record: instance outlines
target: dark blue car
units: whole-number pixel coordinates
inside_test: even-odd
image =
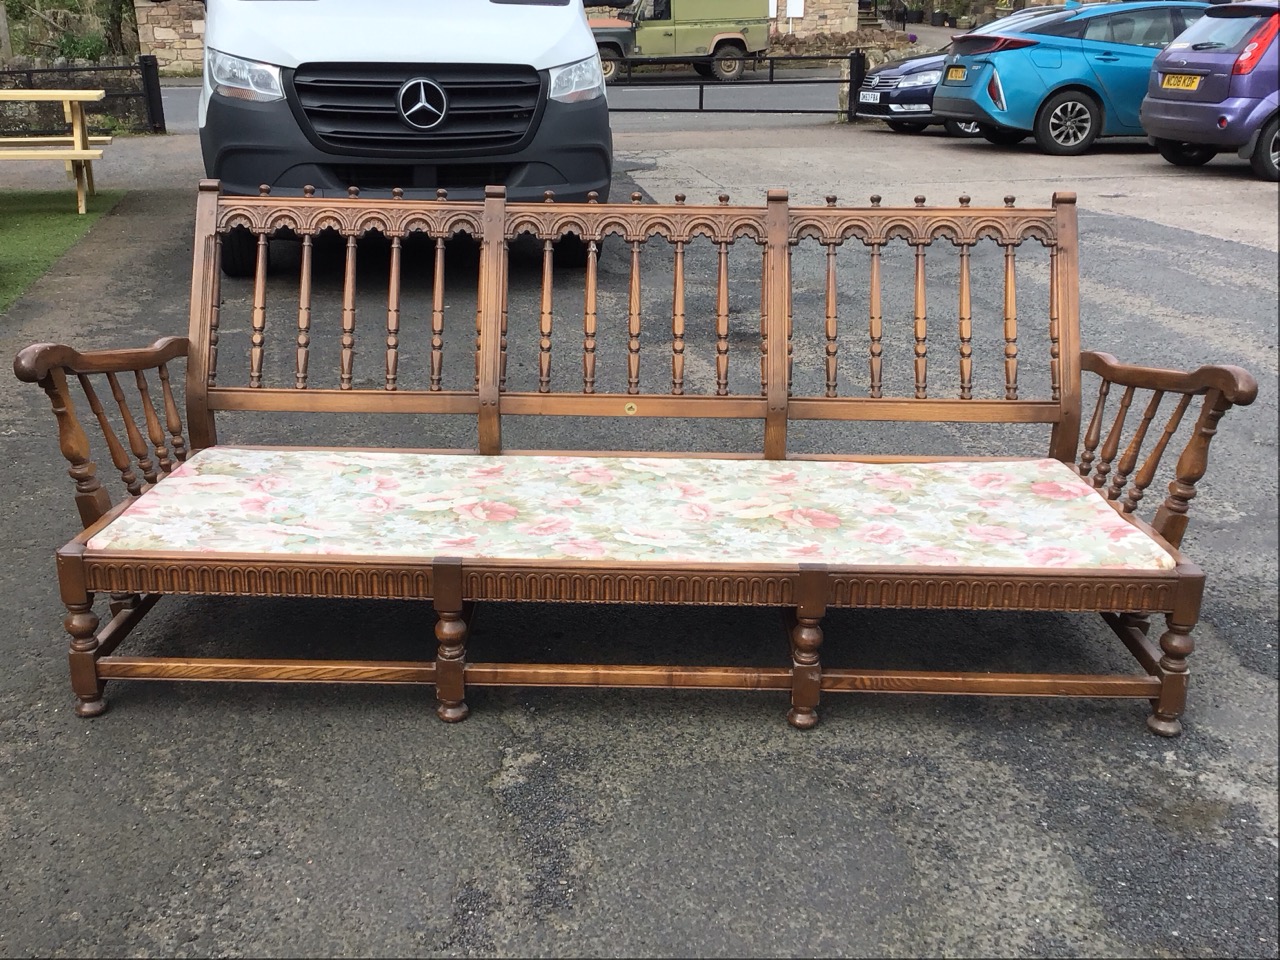
[[[930,125],[942,124],[950,136],[971,137],[980,133],[977,122],[937,117],[932,112],[932,102],[935,89],[940,81],[947,47],[943,50],[890,61],[869,70],[857,95],[855,116],[885,121],[895,132],[911,133],[920,132]],[[974,29],[969,35],[980,35],[1028,18],[1032,19],[1064,9],[1060,4],[1022,10]]]
[[[944,54],[934,53],[887,62],[868,72],[858,94],[855,116],[883,120],[896,132],[920,132],[932,124],[943,124],[951,136],[976,136],[979,132],[977,124],[956,120],[943,120],[932,115],[933,91],[940,79]]]

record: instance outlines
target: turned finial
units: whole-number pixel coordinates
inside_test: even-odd
[[[959,198],[959,202],[961,207],[970,207],[971,199],[969,195],[961,195]]]
[[[543,199],[545,203],[554,203],[555,194],[553,190],[546,190],[543,194]]]
[[[924,195],[918,195],[914,197],[914,203],[916,207],[924,207],[926,199]]]
[[[835,207],[837,200],[837,195],[826,195],[825,198],[826,205],[829,207]]]
[[[404,192],[403,188],[397,187],[392,189],[392,200],[402,200],[404,196]]]
[[[359,198],[359,190],[358,186],[353,185],[348,187],[347,191],[349,199],[355,200]]]
[[[314,198],[316,188],[312,184],[308,184],[303,187],[303,196],[307,198]]]
[[[686,200],[686,196],[682,193],[677,193],[675,196],[675,202],[678,206],[684,204]]]
[[[259,196],[269,196],[271,188],[269,184],[264,183],[259,185]]]
[[[599,203],[599,195],[598,191],[590,191],[587,195],[587,203]]]
[[[1003,199],[1006,207],[1013,207],[1015,202],[1015,197],[1012,195],[1006,195]]]
[[[718,194],[718,201],[720,205],[727,205],[730,199],[729,195],[725,193]]]
[[[447,190],[444,188],[437,188],[436,193],[436,199],[439,201],[443,201],[447,199]]]
[[[642,201],[642,194],[639,192],[633,192],[630,196],[631,202],[634,204],[640,204]]]
[[[872,195],[870,198],[871,205],[874,207],[878,207],[881,205],[882,197],[879,195]]]

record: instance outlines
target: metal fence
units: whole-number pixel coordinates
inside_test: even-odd
[[[151,55],[143,55],[134,63],[115,66],[100,65],[81,67],[37,67],[0,70],[0,89],[103,89],[107,94],[101,103],[86,104],[85,112],[91,132],[100,133],[123,129],[139,133],[166,133],[157,58]],[[65,130],[61,104],[16,103],[6,105],[6,110],[0,113],[0,132],[20,131],[32,136],[61,133]]]
[[[844,56],[818,55],[784,55],[764,57],[755,62],[756,68],[739,80],[728,83],[701,77],[676,76],[666,72],[650,72],[644,68],[656,65],[642,62],[633,67],[630,61],[619,63],[620,81],[630,89],[697,88],[697,106],[610,106],[610,112],[660,112],[675,113],[692,112],[725,113],[832,114],[832,108],[781,106],[707,106],[705,94],[707,88],[731,90],[763,86],[812,85],[839,85],[847,88],[846,114],[852,121],[858,93],[866,74],[867,60],[863,49],[854,49]],[[794,75],[804,69],[812,69],[814,64],[842,64],[847,61],[849,74],[835,77]],[[779,69],[787,72],[779,76]]]

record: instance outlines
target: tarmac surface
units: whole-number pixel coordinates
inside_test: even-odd
[[[1184,546],[1209,577],[1183,737],[1165,741],[1145,731],[1145,702],[829,695],[818,728],[802,734],[785,725],[785,695],[772,693],[483,689],[470,691],[471,719],[449,727],[435,720],[429,688],[112,683],[110,713],[91,722],[73,716],[52,552],[78,530],[46,397],[28,385],[0,377],[0,427],[4,440],[0,574],[9,603],[0,702],[0,956],[1277,956],[1276,190],[1227,157],[1200,171],[1174,170],[1141,145],[1117,143],[1068,165],[1034,152],[930,135],[904,139],[875,125],[643,116],[616,123],[616,196],[762,199],[765,187],[787,186],[799,202],[909,198],[1046,201],[1054,189],[1080,192],[1084,344],[1136,362],[1188,368],[1207,361],[1241,363],[1261,381],[1259,401],[1223,420]],[[140,344],[186,330],[195,183],[201,173],[194,135],[117,139],[96,169],[99,186],[129,190],[121,203],[0,319],[0,351],[10,356],[30,341],[64,341],[83,349]],[[481,610],[473,642],[496,659],[773,663],[783,643],[771,611],[493,606]],[[166,598],[127,644],[134,650],[236,655],[417,657],[432,648],[420,605]],[[1082,615],[833,614],[823,660],[849,657],[840,637],[856,638],[859,662],[921,668],[991,662],[992,669],[1129,671],[1130,660],[1101,623]],[[42,189],[67,188],[57,164],[0,164],[2,182]]]

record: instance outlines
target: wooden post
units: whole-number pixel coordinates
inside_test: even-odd
[[[480,272],[477,310],[479,419],[478,438],[480,453],[487,455],[498,455],[502,450],[500,408],[502,349],[502,308],[505,296],[505,186],[486,186],[482,226]]]
[[[786,459],[788,402],[789,398],[788,353],[790,330],[788,326],[790,287],[788,192],[784,190],[770,190],[767,194],[767,232],[763,295],[767,351],[764,358],[765,370],[766,415],[764,437],[764,455],[767,460]]]

